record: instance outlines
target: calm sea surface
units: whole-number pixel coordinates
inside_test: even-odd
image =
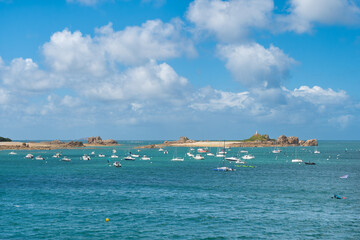
[[[212,170],[221,165],[220,158],[206,156],[204,160],[196,160],[185,157],[185,162],[170,162],[176,151],[178,156],[184,157],[189,148],[164,148],[170,153],[166,155],[156,149],[141,150],[140,154],[150,156],[151,160],[121,161],[123,168],[116,168],[108,165],[107,158],[98,158],[100,153],[110,156],[113,148],[80,149],[76,150],[61,150],[63,156],[71,158],[71,162],[64,162],[52,157],[57,151],[15,151],[18,155],[9,155],[9,151],[0,151],[0,239],[360,239],[360,141],[320,141],[318,148],[321,154],[314,154],[315,147],[285,147],[280,154],[272,153],[273,148],[244,148],[254,155],[255,159],[247,161],[246,165],[257,166],[253,168],[245,167],[236,167],[234,163],[226,163],[236,168],[236,172],[217,172]],[[117,153],[122,159],[129,151],[136,152],[132,147],[149,143],[139,141],[135,142],[121,142],[125,145],[116,147]],[[313,166],[290,162],[296,157],[306,161],[314,161],[317,165]],[[45,157],[45,161],[32,160],[23,158],[28,153]],[[79,160],[83,154],[90,154],[93,150],[97,154],[89,161]],[[236,156],[241,149],[233,148],[226,156]],[[336,200],[331,198],[335,193],[347,199]],[[347,179],[339,179],[344,174],[350,175]],[[213,148],[211,152],[216,153],[217,149]]]

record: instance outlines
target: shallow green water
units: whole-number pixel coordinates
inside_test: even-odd
[[[152,157],[150,161],[121,161],[123,168],[108,167],[106,158],[92,157],[91,161],[79,160],[84,153],[89,154],[93,151],[110,155],[113,148],[68,150],[62,150],[62,154],[71,158],[72,162],[63,162],[51,157],[56,151],[32,151],[34,156],[41,155],[45,157],[46,161],[23,159],[29,151],[16,151],[18,155],[9,155],[9,151],[0,151],[0,239],[212,239],[340,239],[360,239],[360,141],[320,141],[318,150],[322,153],[314,154],[315,147],[296,147],[297,157],[306,161],[314,161],[318,165],[312,166],[290,162],[295,156],[295,147],[282,148],[281,154],[273,154],[271,148],[244,148],[256,157],[246,163],[257,168],[246,168],[240,167],[234,172],[217,172],[212,170],[222,163],[217,157],[206,157],[204,161],[185,158],[185,162],[171,162],[175,149],[168,148],[168,156],[154,149],[141,150],[140,154]],[[118,155],[122,157],[134,146],[144,144],[140,142],[127,142],[122,146],[116,147]],[[184,156],[188,148],[177,148],[177,156]],[[347,198],[342,200],[336,200],[331,198],[335,193]],[[237,155],[240,149],[233,148],[227,155]],[[339,179],[344,174],[350,175],[348,179]]]

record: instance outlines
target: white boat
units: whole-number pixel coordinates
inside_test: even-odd
[[[34,158],[36,159],[34,160],[45,160],[45,158],[40,156],[38,156]]]
[[[112,153],[116,153],[117,152],[114,148],[112,151]]]
[[[225,154],[221,154],[220,153],[216,154],[216,157],[225,157]]]
[[[271,152],[276,154],[281,152],[281,150],[279,149],[275,149]]]
[[[131,156],[135,158],[140,157],[140,155],[138,154],[131,154]]]
[[[292,162],[295,163],[299,163],[304,162],[300,159],[293,159]]]
[[[12,151],[12,152],[9,153],[9,155],[17,155],[17,153]]]
[[[115,167],[121,167],[121,166],[120,162],[116,161],[113,163],[114,168]]]
[[[54,158],[60,158],[61,154],[62,153],[57,153],[52,156]]]
[[[238,161],[241,159],[234,157],[226,157],[225,160],[232,161]]]
[[[60,160],[63,161],[70,162],[71,160],[71,159],[67,157],[64,157]]]
[[[248,153],[248,151],[246,150],[242,150],[239,152],[244,153]]]
[[[250,154],[248,155],[246,155],[242,156],[242,159],[248,160],[256,158],[252,155]]]
[[[31,154],[28,154],[24,157],[27,159],[33,159],[35,157]]]
[[[190,148],[190,151],[194,151],[195,149],[194,148]]]
[[[118,158],[118,156],[114,154],[113,154],[109,157],[112,158]]]
[[[195,157],[193,156],[195,155],[189,152],[185,154],[187,154],[187,156],[191,157]]]
[[[97,156],[101,157],[105,157],[105,155],[104,154],[100,154]]]
[[[198,154],[192,158],[196,159],[194,160],[204,160],[204,157],[202,155]]]
[[[314,154],[320,154],[320,151],[316,150],[315,149]]]
[[[130,156],[126,156],[124,159],[124,160],[128,160],[133,161],[136,159]]]
[[[236,171],[236,169],[227,167],[223,166],[225,167],[218,167],[215,169],[213,170],[216,171]]]
[[[82,160],[89,161],[87,160],[91,160],[90,156],[89,156],[85,154],[82,156]]]
[[[140,159],[143,160],[150,160],[150,157],[148,157],[145,155]]]
[[[207,152],[207,156],[214,156],[214,154],[209,152],[208,154]]]
[[[176,157],[174,158],[172,158],[171,161],[184,161],[184,158]]]
[[[241,164],[245,164],[246,162],[239,160],[234,163]]]
[[[163,153],[165,154],[168,154],[168,151],[166,150],[165,149]]]
[[[158,151],[163,151],[165,150],[161,148],[160,147]]]
[[[94,150],[92,153],[91,151],[91,155],[95,155],[95,154]]]

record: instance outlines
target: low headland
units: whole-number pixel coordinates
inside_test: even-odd
[[[83,141],[72,141],[66,142],[58,140],[38,142],[13,142],[11,139],[7,138],[6,141],[0,141],[0,150],[42,150],[65,149],[70,149],[90,147],[113,146],[119,145],[117,141],[113,140],[114,139],[103,140],[99,137],[88,137],[86,143],[83,143]]]
[[[152,148],[175,147],[276,147],[299,146],[317,146],[318,144],[316,139],[304,140],[299,140],[299,137],[291,136],[287,137],[284,135],[278,136],[277,140],[268,138],[270,137],[266,134],[262,135],[256,132],[253,136],[248,139],[242,140],[213,141],[205,140],[207,141],[199,141],[191,140],[186,137],[181,137],[176,141],[164,141],[164,143],[147,145],[138,147],[139,148]]]

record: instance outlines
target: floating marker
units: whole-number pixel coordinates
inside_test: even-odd
[[[109,218],[106,218],[106,222],[109,222]]]

